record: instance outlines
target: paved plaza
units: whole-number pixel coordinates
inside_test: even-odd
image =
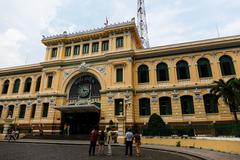
[[[75,145],[53,144],[46,144],[24,143],[14,143],[0,142],[0,152],[1,150],[0,159],[3,160],[14,160],[18,159],[23,160],[78,160],[90,160],[88,159],[94,160],[98,159],[99,160],[126,160],[124,159],[133,160],[137,159],[144,160],[198,160],[200,159],[190,157],[186,155],[182,155],[177,153],[171,153],[163,151],[148,149],[142,149],[142,155],[140,158],[136,158],[134,155],[131,157],[126,157],[124,154],[124,147],[116,146],[113,147],[113,156],[102,156],[104,155],[99,156],[97,155],[93,157],[88,157],[88,145]]]

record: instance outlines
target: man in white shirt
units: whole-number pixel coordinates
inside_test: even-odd
[[[125,156],[126,155],[128,155],[128,147],[130,150],[130,156],[132,156],[132,150],[133,138],[133,134],[129,128],[126,133],[125,139],[126,139]]]

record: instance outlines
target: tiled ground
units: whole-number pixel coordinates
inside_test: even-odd
[[[113,149],[113,156],[99,155],[88,157],[88,145],[74,145],[52,144],[45,144],[23,143],[14,143],[0,142],[0,160],[18,160],[16,159],[23,160],[90,160],[133,160],[137,159],[144,160],[189,160],[192,158],[185,155],[183,155],[161,151],[149,149],[142,149],[142,156],[139,158],[134,157],[136,156],[129,157],[124,156],[124,147],[114,146]],[[191,160],[197,160],[195,157]]]

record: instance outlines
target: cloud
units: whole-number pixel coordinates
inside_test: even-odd
[[[110,24],[129,20],[133,17],[137,17],[137,1],[121,0],[113,0],[109,1],[103,0],[43,0],[39,1],[27,0],[20,0],[0,1],[0,2],[0,36],[4,38],[0,45],[0,52],[1,60],[0,67],[20,65],[24,64],[27,56],[28,58],[28,63],[38,63],[43,61],[45,47],[41,42],[42,35],[50,35],[63,33],[63,31],[72,32],[102,27],[105,21],[107,15]],[[174,0],[170,1],[162,0],[152,0],[150,1],[145,1],[150,42],[151,46],[155,46],[192,41],[217,37],[216,24],[219,28],[221,36],[235,35],[240,33],[240,14],[239,9],[240,5],[240,1],[232,0],[203,0],[197,3],[192,0]]]
[[[1,66],[3,64],[11,64],[9,65],[21,64],[23,63],[23,59],[21,57],[21,51],[19,51],[20,47],[22,42],[25,41],[26,37],[25,35],[16,29],[12,28],[11,28],[2,34],[0,34],[1,39],[3,40],[0,44],[0,51],[1,55],[0,62]]]
[[[40,59],[43,59],[44,47],[41,43],[41,38],[42,30],[48,27],[50,23],[57,15],[57,10],[62,4],[62,0],[50,0],[52,1],[46,0],[37,1],[27,0],[13,0],[9,1],[1,1],[0,4],[1,26],[0,27],[0,35],[3,35],[5,37],[4,41],[9,41],[10,45],[1,44],[0,51],[1,57],[3,57],[3,53],[8,55],[4,58],[5,60],[1,62],[0,67],[21,65],[25,63],[26,56],[29,60],[28,63],[35,63],[40,61]],[[8,60],[6,58],[7,57],[11,57],[12,60]],[[13,59],[15,63],[11,63]],[[8,40],[15,40],[12,42]]]

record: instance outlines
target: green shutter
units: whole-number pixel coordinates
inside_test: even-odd
[[[49,103],[43,103],[43,108],[42,117],[47,117],[48,115]]]
[[[123,80],[123,69],[121,68],[117,68],[116,71],[116,82],[122,82]]]

